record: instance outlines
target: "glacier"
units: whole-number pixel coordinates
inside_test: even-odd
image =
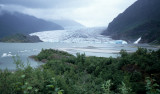
[[[29,34],[32,36],[36,35],[37,36],[43,41],[46,42],[60,42],[64,43],[62,42],[69,43],[100,43],[115,44],[127,44],[127,42],[122,40],[114,40],[109,37],[110,36],[105,36],[101,35],[101,34],[105,28],[82,28],[80,29],[75,29],[61,30],[45,31],[33,33]]]

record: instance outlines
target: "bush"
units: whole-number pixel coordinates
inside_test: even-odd
[[[28,65],[27,67],[24,67],[21,60],[15,58],[15,64],[17,64],[17,70],[13,72],[6,70],[0,71],[0,92],[3,94],[25,94],[23,93],[32,94],[50,94],[55,93],[55,94],[59,93],[70,94],[100,94],[104,93],[131,94],[144,94],[153,90],[159,90],[158,86],[160,83],[159,78],[160,80],[160,50],[156,51],[149,50],[141,48],[139,48],[136,52],[132,53],[128,53],[124,50],[120,51],[121,56],[116,58],[109,57],[111,58],[89,56],[89,57],[84,54],[77,54],[77,56],[74,56],[65,52],[51,49],[42,50],[35,58],[41,61],[46,60],[45,64],[38,68],[33,68]],[[153,84],[152,80],[147,80],[145,84],[145,78],[148,77],[156,79]],[[103,83],[103,89],[101,87]]]

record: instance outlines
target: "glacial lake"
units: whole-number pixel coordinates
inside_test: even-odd
[[[157,47],[146,44],[136,44],[138,45],[132,44],[114,44],[96,43],[65,43],[53,42],[55,43],[47,42],[42,42],[40,43],[0,43],[0,69],[6,69],[6,68],[10,70],[14,70],[16,69],[16,65],[14,63],[13,56],[19,56],[20,58],[24,63],[26,65],[28,61],[32,67],[36,67],[42,64],[43,63],[39,62],[33,60],[29,58],[29,56],[36,55],[40,52],[42,48],[45,49],[50,49],[48,48],[55,49],[66,51],[74,55],[76,55],[76,53],[85,53],[87,57],[88,56],[92,56],[105,57],[111,57],[109,56],[116,57],[120,55],[118,54],[121,49],[124,49],[128,51],[129,52],[135,52],[139,46],[140,47],[156,50],[159,48]]]

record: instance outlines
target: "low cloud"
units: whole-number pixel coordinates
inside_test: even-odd
[[[128,7],[136,1],[136,0],[94,0],[1,0],[0,3],[1,4],[3,4],[3,9],[11,11],[17,11],[32,15],[37,16],[35,17],[42,18],[47,20],[60,19],[71,19],[77,21],[86,26],[92,27],[95,26],[106,26],[120,13],[121,13]]]
[[[74,8],[72,7],[78,7],[87,5],[93,1],[91,0],[1,0],[0,3],[3,4],[10,4],[19,5],[30,8],[59,8],[70,7]]]

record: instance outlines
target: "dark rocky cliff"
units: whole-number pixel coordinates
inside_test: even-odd
[[[122,13],[117,16],[109,25],[107,29],[103,32],[103,35],[108,35],[110,36],[114,39],[121,39],[125,40],[129,42],[132,42],[136,40],[140,37],[142,37],[142,38],[141,42],[146,43],[153,43],[151,42],[159,43],[160,41],[160,5],[160,0],[137,0],[135,3],[128,8]]]

